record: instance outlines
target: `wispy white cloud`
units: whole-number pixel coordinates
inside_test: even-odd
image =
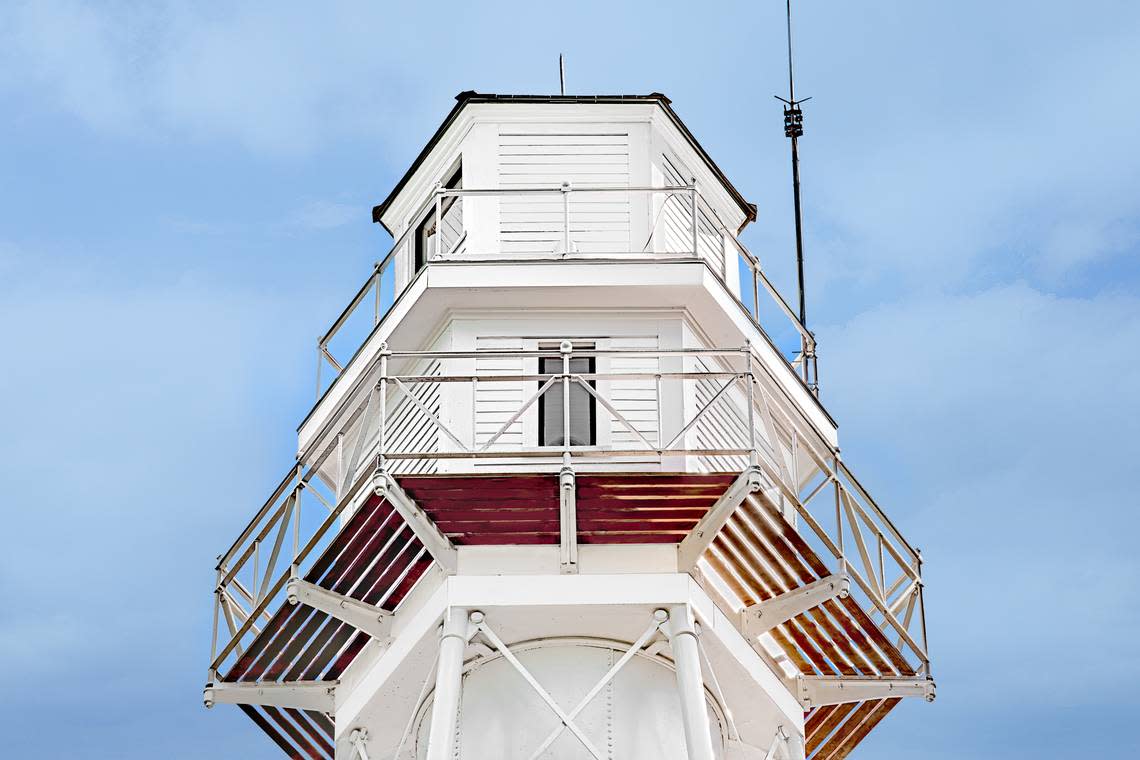
[[[374,130],[394,108],[384,90],[390,63],[374,32],[383,26],[383,7],[362,2],[326,6],[318,12],[300,12],[304,6],[274,3],[213,7],[172,3],[88,5],[72,0],[16,1],[0,12],[3,23],[0,83],[10,90],[47,98],[58,108],[98,130],[127,135],[171,133],[195,139],[235,140],[254,152],[274,154],[304,153],[340,135]]]

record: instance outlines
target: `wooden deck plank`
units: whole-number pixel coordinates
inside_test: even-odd
[[[817,760],[844,760],[869,733],[899,702],[899,697],[894,699],[872,700],[862,703],[857,711],[846,721],[841,726],[818,754]]]
[[[809,756],[824,743],[836,728],[856,707],[858,703],[845,703],[841,704],[824,706],[815,711],[805,726],[807,755]]]

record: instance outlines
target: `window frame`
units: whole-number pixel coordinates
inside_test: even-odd
[[[539,447],[563,448],[567,445],[566,440],[569,436],[569,431],[563,430],[563,443],[546,444],[546,407],[547,395],[552,392],[562,392],[561,382],[549,388],[538,400],[537,421],[537,441]],[[597,400],[593,395],[586,392],[587,400],[589,407],[589,429],[588,444],[568,444],[572,446],[589,446],[593,447],[598,445]],[[563,358],[559,357],[539,357],[538,374],[561,374]],[[596,374],[597,357],[571,357],[572,361],[576,359],[585,359],[587,363],[586,374]],[[543,365],[547,361],[558,362],[557,372],[543,372]],[[589,386],[596,390],[597,385],[596,380],[585,380]],[[589,350],[594,347],[578,346],[578,350]],[[540,350],[547,350],[541,347]]]
[[[436,222],[435,215],[435,208],[434,203],[416,224],[413,236],[412,267],[412,278],[428,264],[426,240],[423,233]],[[456,189],[462,187],[462,160],[458,164],[444,185],[445,189]],[[441,210],[441,217],[447,213],[455,203],[463,199],[457,197],[444,198]],[[440,230],[436,228],[428,237],[436,237],[438,245]]]

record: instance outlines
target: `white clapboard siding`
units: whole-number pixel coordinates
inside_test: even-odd
[[[557,188],[568,182],[575,188],[604,187],[624,187],[630,184],[629,153],[629,135],[623,132],[599,133],[533,133],[518,131],[501,133],[499,140],[500,185],[503,189],[536,188]],[[517,254],[548,254],[564,252],[565,212],[562,193],[536,196],[503,197],[500,208],[500,233],[503,252]],[[628,193],[572,193],[569,198],[571,252],[592,253],[615,253],[630,251],[630,199]]]
[[[518,412],[527,399],[527,384],[519,380],[507,381],[481,381],[476,384],[474,403],[474,435],[476,448],[482,446],[496,434],[508,420]],[[476,357],[475,362],[475,372],[477,376],[500,375],[522,375],[525,369],[525,359],[518,357]],[[523,350],[523,341],[517,338],[478,337],[476,341],[476,350]],[[494,447],[521,447],[524,442],[524,427],[521,419],[512,424],[495,442]]]
[[[654,250],[673,253],[692,251],[691,214],[691,200],[686,194],[678,193],[670,195],[663,195],[654,199],[654,208],[657,209],[653,228]],[[684,175],[684,171],[671,157],[666,154],[661,156],[661,168],[665,185],[670,186],[688,185],[690,179]]]
[[[734,387],[722,394],[702,416],[693,428],[687,442],[690,448],[707,449],[747,448],[749,443],[746,402],[743,391],[737,382]],[[694,382],[693,414],[699,412],[724,384],[727,378],[706,378]],[[747,464],[747,456],[705,456],[698,459],[703,469],[716,472],[741,471]],[[693,361],[693,370],[710,372],[728,370],[725,366],[696,357]]]
[[[655,242],[654,250],[672,253],[693,252],[692,229],[692,209],[690,196],[684,192],[655,199],[656,216],[653,234]],[[717,224],[709,217],[704,209],[699,207],[697,212],[698,252],[720,276],[724,277],[724,261],[722,237]],[[680,163],[666,153],[661,158],[661,168],[665,184],[672,186],[688,185],[691,180]]]
[[[402,390],[394,389],[389,393],[387,409],[386,442],[387,451],[395,453],[404,452],[433,452],[439,450],[439,428]],[[407,386],[420,402],[438,418],[440,414],[440,385],[436,383],[415,383]],[[393,459],[388,461],[390,468],[396,473],[431,473],[437,470],[436,460],[421,459],[405,460]],[[414,373],[426,375],[439,375],[441,371],[440,363],[434,360],[417,367]]]
[[[658,441],[657,402],[656,382],[652,378],[638,379],[624,380],[614,379],[609,382],[609,402],[643,437],[655,445]],[[610,360],[610,373],[657,373],[660,369],[660,359],[656,356],[633,356],[629,357],[615,357]],[[615,418],[611,423],[611,444],[615,449],[645,449],[645,442]],[[657,349],[658,339],[653,338],[624,338],[614,341],[612,348],[619,350],[626,349]],[[606,410],[599,408],[598,413],[601,419],[610,416]]]

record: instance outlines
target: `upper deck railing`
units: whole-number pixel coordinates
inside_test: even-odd
[[[761,520],[787,522],[821,561],[845,569],[852,578],[852,596],[919,675],[930,675],[926,641],[921,558],[819,433],[777,384],[751,348],[583,350],[564,340],[557,350],[503,350],[468,352],[381,351],[375,374],[369,376],[364,392],[338,407],[241,534],[217,562],[211,680],[236,660],[284,601],[289,577],[303,576],[345,523],[342,519],[370,495],[374,473],[475,472],[477,462],[491,462],[499,473],[526,466],[582,468],[636,457],[626,470],[668,472],[736,472],[757,467],[764,478],[764,499],[775,511]],[[610,430],[609,440],[576,446],[568,440],[542,447],[521,431],[522,421],[546,400],[559,395],[564,430],[570,430],[571,391],[596,405],[595,430]],[[713,544],[701,555],[698,570],[734,608],[744,605],[732,588],[748,581],[732,576],[730,558]],[[496,408],[497,417],[484,427],[456,423],[479,409],[479,393],[495,386],[525,389],[513,406]],[[396,557],[425,550],[398,515],[399,527],[390,540]],[[516,370],[476,371],[473,363],[482,358],[517,361]],[[386,599],[405,578],[385,576],[392,585],[369,592]],[[574,371],[578,359],[591,359],[592,371]],[[544,359],[557,371],[537,371]],[[460,412],[448,418],[442,408]]]
[[[437,188],[412,219],[434,218],[431,237],[421,243],[426,266],[442,261],[623,259],[628,260],[688,259],[705,262],[759,330],[812,392],[818,394],[816,341],[765,274],[759,261],[723,222],[695,184],[654,187],[575,187],[568,184],[558,187],[511,188],[507,189]],[[346,307],[317,341],[316,397],[336,380],[416,277],[396,270],[413,266],[419,224],[410,224],[372,271]],[[462,199],[496,199],[502,203],[533,201],[541,211],[518,212],[513,228],[501,232],[492,250],[478,250],[470,242]],[[629,210],[641,204],[652,218],[643,244],[633,237],[637,228],[628,224]],[[615,204],[627,207],[625,226],[606,208]]]

